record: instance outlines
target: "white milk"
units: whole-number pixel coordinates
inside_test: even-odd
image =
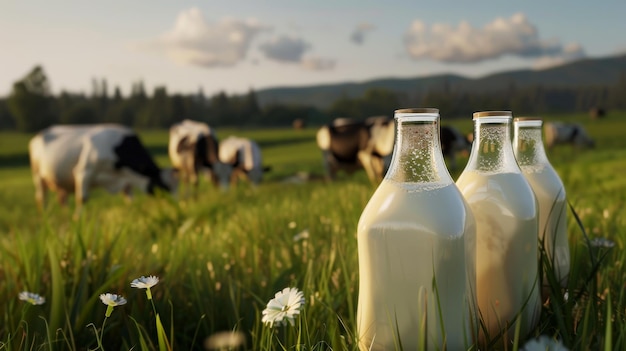
[[[413,184],[400,183],[385,178],[368,203],[359,220],[358,230],[359,273],[360,277],[357,323],[360,350],[417,350],[420,345],[426,345],[426,349],[442,349],[444,345],[444,331],[446,336],[445,344],[448,350],[460,350],[472,345],[472,321],[470,317],[470,296],[468,284],[473,280],[473,269],[466,270],[465,266],[474,267],[475,227],[470,210],[453,182]],[[398,335],[402,335],[402,340],[398,340]]]
[[[458,186],[472,210],[476,221],[477,242],[476,261],[476,293],[481,317],[487,328],[490,339],[495,339],[508,323],[508,339],[512,338],[515,331],[515,317],[521,310],[521,336],[526,335],[539,319],[541,305],[538,282],[537,239],[537,228],[536,203],[528,184],[521,173],[512,172],[506,173],[494,173],[465,170],[457,181]]]
[[[539,240],[543,243],[556,276],[562,287],[566,287],[568,279],[570,263],[570,258],[567,228],[567,208],[566,195],[564,191],[563,185],[559,177],[552,167],[545,166],[540,168],[521,166],[522,171],[533,189],[539,205]]]
[[[567,228],[567,208],[566,193],[562,181],[548,160],[542,140],[542,120],[535,118],[516,118],[514,124],[513,149],[519,165],[524,175],[530,184],[536,196],[539,206],[539,226],[538,239],[545,251],[555,277],[562,287],[566,287],[568,281],[570,261],[570,257]],[[544,291],[547,291],[549,271],[544,276]]]

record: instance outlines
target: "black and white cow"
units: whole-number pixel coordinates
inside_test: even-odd
[[[220,168],[216,170],[217,177],[222,185],[230,184],[235,185],[241,178],[251,182],[253,185],[257,185],[261,182],[264,172],[268,171],[270,167],[264,167],[262,163],[262,155],[260,146],[255,141],[245,138],[233,136],[229,137],[221,141],[219,145],[219,160],[221,164]]]
[[[101,186],[113,194],[122,191],[129,197],[134,187],[151,194],[157,189],[175,193],[178,185],[177,177],[172,169],[160,169],[142,144],[136,133],[124,126],[112,124],[99,124],[97,125],[59,125],[50,127],[41,131],[29,141],[29,153],[32,173],[36,192],[36,201],[41,209],[45,204],[45,197],[47,190],[56,191],[60,203],[64,204],[68,193],[75,192],[77,211],[87,201],[90,189]]]
[[[383,116],[379,117],[371,117],[364,121],[360,121],[348,118],[337,118],[331,124],[321,127],[317,134],[317,143],[322,151],[326,174],[329,179],[334,179],[338,171],[342,170],[351,173],[359,169],[364,168],[371,182],[375,184],[381,181],[390,164],[395,138],[395,125],[393,119]],[[455,128],[450,126],[441,126],[440,139],[443,154],[449,161],[451,169],[456,169],[456,155],[463,152],[468,153],[471,148],[471,144],[466,137]]]
[[[328,179],[334,179],[340,170],[350,173],[362,168],[366,171],[368,177],[373,184],[381,181],[389,165],[394,144],[395,134],[395,125],[393,119],[383,116],[371,117],[364,121],[360,121],[348,118],[337,118],[329,124],[321,127],[316,134],[317,143],[322,151],[324,165]]]
[[[595,142],[586,132],[582,125],[573,123],[553,122],[546,122],[544,125],[544,134],[547,148],[551,148],[557,145],[564,144],[569,144],[578,148],[592,148],[595,146]]]
[[[471,141],[457,129],[455,127],[442,125],[440,128],[440,140],[443,156],[448,159],[448,167],[452,170],[457,170],[457,163],[456,159],[458,154],[461,153],[469,154],[471,147]]]
[[[217,185],[216,169],[220,167],[218,154],[219,146],[218,141],[213,129],[209,127],[206,123],[186,119],[171,126],[169,132],[169,136],[168,153],[173,167],[179,171],[182,182],[188,186],[191,184],[196,188],[198,184],[198,174],[202,171],[207,171],[214,184]]]

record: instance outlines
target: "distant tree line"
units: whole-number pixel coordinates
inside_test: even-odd
[[[119,87],[114,88],[111,95],[106,80],[93,80],[91,94],[63,92],[55,96],[51,93],[50,84],[42,67],[37,66],[22,79],[14,83],[10,95],[4,99],[0,99],[0,129],[13,129],[25,132],[34,132],[53,124],[118,123],[138,128],[146,129],[169,128],[173,123],[187,118],[206,122],[212,126],[235,126],[242,127],[265,126],[289,126],[295,118],[322,124],[327,117],[317,109],[305,106],[271,105],[261,109],[257,100],[256,94],[252,89],[246,94],[238,96],[228,96],[222,92],[207,98],[201,90],[195,94],[170,94],[164,86],[156,87],[149,95],[141,81],[133,83],[128,96],[123,96]]]
[[[473,112],[483,110],[513,110],[517,115],[562,112],[580,112],[595,108],[626,110],[626,74],[622,74],[616,86],[567,88],[560,88],[536,86],[525,88],[517,88],[512,83],[508,89],[491,93],[458,91],[448,84],[440,89],[433,89],[423,95],[407,96],[384,89],[370,89],[361,97],[339,96],[326,110],[310,106],[290,105],[276,103],[261,107],[253,90],[246,94],[229,96],[222,92],[207,98],[201,90],[195,94],[170,94],[164,86],[155,88],[149,95],[141,81],[133,83],[129,96],[123,96],[119,87],[115,87],[110,94],[106,80],[93,79],[91,94],[62,92],[55,97],[51,92],[50,83],[42,67],[37,66],[22,79],[14,83],[10,95],[0,101],[0,129],[10,129],[26,132],[33,132],[54,124],[118,123],[138,128],[167,128],[177,121],[187,118],[205,122],[214,127],[231,126],[244,127],[291,126],[295,119],[310,125],[319,125],[337,117],[351,117],[359,119],[377,115],[391,115],[395,109],[403,107],[438,107],[443,115],[451,118],[469,116]]]

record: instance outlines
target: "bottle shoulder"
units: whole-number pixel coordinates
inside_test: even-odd
[[[547,194],[553,197],[564,198],[566,197],[565,187],[561,179],[555,169],[551,167],[535,168],[522,167],[522,171],[524,175],[529,182],[533,190],[538,195],[537,193]]]
[[[453,182],[443,186],[430,188],[422,186],[417,187],[406,184],[383,181],[368,202],[360,217],[358,225],[359,232],[364,232],[376,227],[396,227],[401,226],[443,233],[450,235],[462,235],[469,220],[473,220],[471,212],[461,193]]]
[[[477,207],[486,208],[488,204],[504,209],[520,217],[526,217],[535,216],[537,208],[537,204],[534,192],[529,182],[522,173],[496,173],[492,174],[476,172],[464,172],[457,181],[457,185],[473,211]]]

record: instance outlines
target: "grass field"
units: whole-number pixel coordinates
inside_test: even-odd
[[[224,193],[204,182],[197,197],[174,200],[167,196],[150,197],[138,194],[131,203],[97,190],[80,220],[72,220],[72,206],[61,208],[52,200],[44,214],[36,210],[26,150],[30,135],[0,132],[0,302],[0,350],[174,349],[179,350],[203,349],[206,338],[224,330],[243,332],[246,350],[357,350],[355,339],[358,278],[356,223],[375,187],[369,184],[363,172],[328,183],[320,179],[323,174],[321,155],[315,144],[315,130],[217,130],[220,138],[233,134],[254,138],[261,144],[265,164],[273,167],[258,189],[245,185]],[[564,291],[553,291],[551,298],[543,307],[540,323],[529,337],[544,335],[559,338],[570,350],[626,349],[625,257],[623,250],[626,222],[623,211],[626,195],[626,114],[615,113],[600,121],[589,122],[585,116],[548,116],[548,119],[570,119],[582,122],[596,141],[597,148],[584,151],[563,147],[550,151],[548,156],[564,181],[570,202],[580,219],[580,227],[574,215],[569,216],[569,237],[572,256],[572,269],[567,301],[563,297]],[[261,312],[275,293],[286,287],[295,287],[304,292],[306,304],[294,327],[269,328],[261,323]],[[141,131],[140,136],[160,165],[168,166],[166,131]],[[123,295],[129,303],[115,308],[108,319],[98,295],[108,292]],[[150,290],[154,299],[148,301],[145,292],[130,286],[132,279],[149,275],[159,276],[160,282]],[[38,293],[46,298],[44,305],[31,305],[17,299],[23,290]],[[301,184],[284,181],[298,172],[307,172],[312,180]],[[615,244],[612,248],[590,245],[594,238],[607,238]],[[471,131],[471,119],[450,122],[465,132]],[[524,338],[510,347],[512,351],[525,342]],[[456,180],[463,167],[452,174]]]

